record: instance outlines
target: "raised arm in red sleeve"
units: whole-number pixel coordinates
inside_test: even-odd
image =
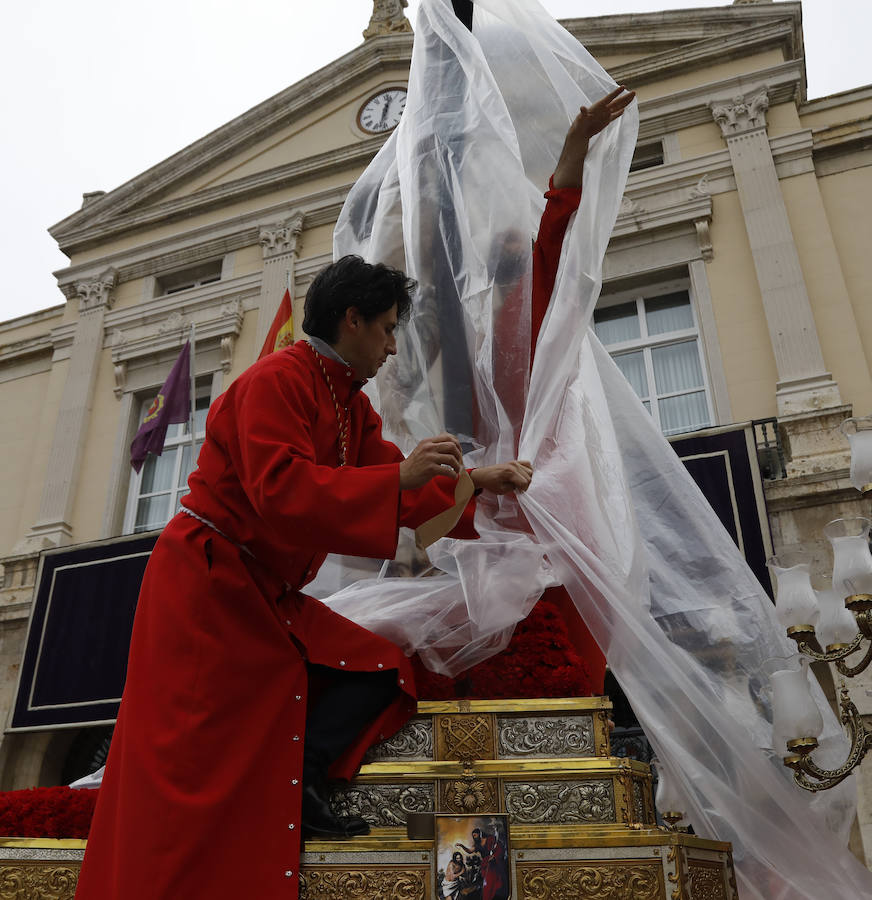
[[[533,258],[531,328],[531,365],[538,337],[553,291],[560,259],[562,245],[569,220],[578,207],[581,199],[581,188],[553,188],[553,178],[545,195],[547,201],[533,250]]]

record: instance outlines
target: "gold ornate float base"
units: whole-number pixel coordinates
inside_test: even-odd
[[[406,835],[408,813],[507,814],[510,820],[510,860],[515,900],[738,900],[730,845],[656,826],[649,766],[637,761],[610,756],[607,721],[610,704],[604,697],[529,701],[457,701],[419,704],[419,714],[397,735],[374,748],[355,782],[336,792],[332,801],[337,813],[363,815],[372,825],[371,835],[344,842],[306,841],[302,858],[301,897],[307,900],[437,900],[435,851],[431,840],[412,840]],[[0,900],[72,900],[85,842],[0,839]]]

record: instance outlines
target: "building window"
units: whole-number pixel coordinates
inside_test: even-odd
[[[659,140],[638,144],[635,149],[632,158],[629,171],[634,172],[664,164],[664,155],[663,142]]]
[[[594,314],[595,332],[665,435],[673,435],[713,425],[710,398],[701,354],[698,326],[688,289],[627,298],[627,294],[602,297]]]
[[[124,527],[124,533],[137,533],[162,528],[178,511],[181,498],[188,492],[187,480],[193,469],[205,436],[205,423],[210,403],[211,377],[197,381],[195,416],[195,450],[192,455],[189,423],[171,424],[168,428],[163,451],[160,456],[149,453],[138,475],[132,469]],[[153,399],[149,397],[142,401],[138,420],[141,424]]]
[[[156,278],[156,291],[155,296],[164,296],[193,288],[218,282],[221,280],[222,270],[222,259],[217,260],[182,270],[161,275]]]

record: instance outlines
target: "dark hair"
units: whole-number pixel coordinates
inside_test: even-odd
[[[333,344],[338,338],[339,323],[348,308],[355,306],[365,321],[370,321],[396,305],[398,320],[403,321],[407,318],[411,304],[411,295],[418,284],[402,272],[381,263],[371,264],[356,255],[346,255],[320,271],[310,285],[305,298],[303,330],[309,335]]]

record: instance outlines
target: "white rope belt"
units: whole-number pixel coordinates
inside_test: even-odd
[[[235,541],[219,528],[212,522],[196,513],[183,505],[180,505],[180,511],[185,514],[195,519],[210,528],[253,559],[256,559],[253,553],[245,546]]]

